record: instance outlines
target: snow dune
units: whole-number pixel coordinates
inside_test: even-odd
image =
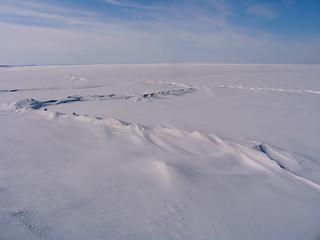
[[[101,66],[37,67],[0,69],[1,85],[0,99],[3,107],[0,111],[1,130],[0,213],[0,239],[317,239],[320,235],[320,195],[319,130],[318,125],[320,114],[318,101],[320,66],[232,65],[108,65]],[[308,89],[312,91],[270,91],[271,88],[280,89]],[[305,84],[296,82],[304,74]],[[239,86],[240,81],[242,88],[232,88],[220,86]],[[252,91],[253,84],[261,90]],[[265,81],[255,80],[259,77]]]

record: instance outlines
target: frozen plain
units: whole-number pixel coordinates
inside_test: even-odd
[[[242,65],[196,64],[160,64],[155,65],[107,65],[85,66],[15,67],[0,68],[0,239],[225,239],[320,239],[320,65]]]

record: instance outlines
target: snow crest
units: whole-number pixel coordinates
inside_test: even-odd
[[[12,104],[18,110],[23,109],[38,109],[42,108],[46,106],[63,104],[77,102],[82,102],[100,100],[100,101],[105,100],[129,100],[138,101],[152,99],[159,99],[171,96],[181,96],[186,94],[195,92],[198,88],[194,86],[189,86],[183,85],[183,87],[176,89],[162,91],[154,92],[139,94],[119,94],[115,93],[109,94],[105,94],[86,96],[80,96],[76,95],[67,97],[63,99],[52,99],[43,101],[39,101],[32,98],[20,100]]]
[[[217,87],[219,88],[234,89],[239,89],[257,91],[266,92],[270,92],[289,93],[303,93],[316,94],[320,94],[320,91],[305,89],[291,89],[275,88],[257,87],[251,87],[232,85],[221,85]]]
[[[309,168],[306,169],[298,160],[308,161],[302,157],[273,146],[263,143],[257,146],[251,147],[247,147],[233,141],[221,139],[215,135],[201,131],[189,131],[182,129],[174,128],[170,128],[160,125],[153,128],[149,128],[135,123],[130,123],[110,117],[104,118],[86,115],[81,115],[74,112],[71,114],[55,112],[46,109],[37,112],[51,119],[62,120],[72,120],[107,128],[107,132],[112,135],[124,134],[127,138],[132,139],[140,145],[155,146],[162,151],[167,152],[174,152],[191,156],[197,156],[205,159],[207,158],[216,161],[217,165],[214,172],[218,171],[221,160],[230,161],[227,166],[233,166],[226,169],[223,166],[219,171],[231,174],[240,174],[240,175],[268,173],[281,170],[285,170],[305,183],[320,190],[320,185],[316,183],[317,176],[312,175]],[[182,176],[181,169],[175,162],[157,161],[157,168],[166,172],[165,177],[168,181],[169,176],[175,179],[178,177],[171,172],[177,172],[178,176]],[[190,174],[187,174],[186,178],[190,180]]]

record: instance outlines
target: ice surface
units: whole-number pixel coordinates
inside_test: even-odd
[[[320,67],[316,65],[258,65],[162,64],[156,65],[116,65],[36,67],[13,67],[0,69],[0,167],[0,239],[318,239],[320,235],[320,164],[319,159],[320,127]]]

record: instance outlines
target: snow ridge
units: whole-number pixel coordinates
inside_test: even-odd
[[[170,128],[160,125],[154,128],[150,128],[134,123],[130,123],[110,117],[104,118],[86,115],[81,115],[74,112],[71,114],[57,112],[44,109],[44,111],[36,111],[50,119],[56,119],[73,120],[85,123],[93,124],[99,126],[107,127],[109,132],[124,132],[130,139],[130,134],[145,144],[151,144],[167,152],[179,151],[189,155],[193,155],[212,158],[222,158],[227,155],[232,159],[234,165],[243,168],[240,172],[246,169],[245,172],[249,170],[257,173],[274,171],[278,168],[284,170],[290,174],[295,178],[319,190],[320,190],[320,184],[316,183],[317,176],[308,175],[305,168],[300,162],[301,157],[274,146],[269,145],[265,143],[261,143],[257,146],[251,147],[244,146],[229,140],[223,140],[215,135],[198,130],[196,131],[189,131],[182,129],[174,128]],[[161,168],[172,168],[180,171],[179,165],[171,162],[159,162]],[[260,151],[263,155],[259,154]],[[305,158],[303,161],[307,161]]]
[[[289,89],[275,88],[271,88],[253,87],[237,86],[229,85],[221,85],[216,87],[220,88],[237,89],[250,90],[255,91],[272,92],[292,93],[305,93],[316,94],[320,94],[320,91],[305,89]]]
[[[318,173],[314,175],[312,171],[308,172],[305,171],[309,169],[302,165],[302,161],[308,164],[308,160],[302,157],[289,152],[284,150],[268,144],[263,143],[258,146],[259,150],[263,153],[271,160],[278,164],[279,167],[284,170],[290,173],[296,177],[300,179],[301,179],[319,190],[320,190],[319,178]],[[311,169],[314,168],[313,166]]]
[[[139,141],[145,141],[167,151],[174,151],[178,150],[189,154],[205,156],[217,156],[226,154],[228,152],[237,155],[236,151],[240,151],[239,146],[232,142],[228,143],[214,135],[198,131],[189,132],[185,130],[175,128],[173,129],[162,126],[159,126],[152,129],[133,123],[128,123],[111,117],[103,118],[86,115],[80,115],[74,112],[70,114],[51,111],[46,108],[46,106],[85,101],[115,99],[130,99],[135,97],[136,101],[142,98],[156,98],[160,94],[163,96],[173,94],[177,96],[182,95],[190,91],[195,91],[192,87],[190,90],[182,89],[177,92],[175,90],[163,93],[163,92],[156,94],[152,93],[148,94],[127,96],[123,95],[122,96],[113,94],[109,95],[94,95],[89,97],[73,96],[69,96],[65,99],[55,100],[39,101],[32,98],[18,101],[12,104],[13,108],[19,111],[34,110],[44,109],[40,113],[44,114],[52,119],[71,119],[79,121],[107,127],[111,131],[117,129],[116,131],[124,131],[128,134],[132,134],[138,137]],[[246,149],[240,155],[244,156],[246,162],[250,159],[250,166],[254,166],[255,170],[269,171],[270,166],[266,166],[266,159],[272,160],[279,168],[283,169],[312,186],[320,190],[320,186],[316,182],[317,176],[310,175],[301,164],[298,157],[283,150],[263,143],[254,147],[266,157],[263,161],[258,163],[251,151],[253,149]],[[250,157],[247,156],[249,151]],[[244,149],[241,145],[240,149]],[[305,158],[303,162],[307,161]],[[216,151],[213,153],[213,149]]]
[[[46,106],[63,104],[75,102],[80,102],[100,100],[131,100],[138,101],[150,99],[159,99],[170,96],[181,96],[195,91],[198,89],[195,87],[190,87],[186,88],[176,89],[166,91],[162,91],[140,94],[107,94],[103,95],[81,96],[69,96],[63,99],[58,100],[56,99],[47,100],[43,101],[39,101],[32,98],[24,99],[13,103],[14,107],[18,110],[23,108],[28,109],[38,109],[42,108]]]

